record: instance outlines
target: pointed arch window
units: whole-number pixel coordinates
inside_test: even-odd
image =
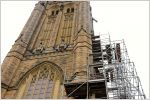
[[[25,80],[24,84],[26,85],[24,90],[20,88],[20,90],[23,90],[20,92],[24,92],[22,93],[22,97],[19,98],[30,99],[48,99],[52,98],[55,85],[57,79],[58,80],[62,80],[60,79],[60,75],[59,73],[55,68],[48,66],[41,66],[41,67],[31,72],[25,79]]]

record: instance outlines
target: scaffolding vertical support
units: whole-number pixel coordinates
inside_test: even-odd
[[[104,62],[104,60],[103,56],[104,58],[103,53],[103,49],[102,45],[103,45],[101,40],[102,40],[100,35],[99,34],[100,38],[101,47],[102,59],[103,71],[105,82],[106,91],[107,99],[109,99],[108,94],[107,81],[106,74],[105,70],[106,72]]]
[[[89,86],[88,82],[89,78],[89,57],[88,59],[89,55],[88,53],[87,56],[88,54],[87,59],[87,97],[86,97],[88,100],[89,96]]]
[[[109,33],[108,36],[100,34],[102,35],[92,37],[92,54],[86,54],[88,55],[86,59],[87,59],[86,79],[85,81],[80,83],[80,86],[77,82],[78,85],[74,85],[75,87],[75,89],[70,92],[68,96],[70,96],[80,88],[81,93],[82,92],[84,91],[84,97],[88,99],[90,96],[89,94],[95,93],[95,98],[99,98],[116,99],[145,99],[146,97],[143,90],[141,83],[136,71],[134,63],[130,61],[129,57],[124,40],[119,40],[111,41]],[[93,59],[92,65],[90,62],[90,55],[92,55]],[[104,95],[102,97],[100,93],[102,92],[105,91]],[[66,76],[66,68],[65,70],[65,78]],[[101,40],[97,40],[97,38],[99,39]],[[71,82],[68,83],[71,84]],[[100,86],[103,85],[103,87]],[[98,47],[93,47],[96,46]],[[81,89],[84,88],[83,90]],[[90,67],[90,71],[89,69]]]

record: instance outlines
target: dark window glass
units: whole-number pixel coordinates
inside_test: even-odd
[[[53,10],[51,15],[54,15],[54,11]]]
[[[70,11],[69,7],[67,10],[67,13],[71,12]]]
[[[71,8],[71,12],[74,12],[74,8]]]
[[[60,12],[57,10],[56,13],[56,15]]]

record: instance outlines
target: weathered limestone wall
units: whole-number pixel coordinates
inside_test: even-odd
[[[56,64],[61,67],[64,72],[64,75],[66,71],[66,76],[71,77],[72,72],[72,68],[73,64],[72,61],[73,57],[72,54],[68,53],[69,54],[65,53],[67,54],[63,53],[65,54],[58,53],[60,54],[56,54],[52,56],[46,57],[41,58],[40,56],[37,57],[33,56],[35,57],[30,57],[30,59],[26,60],[24,60],[22,61],[17,69],[15,74],[13,78],[12,79],[10,86],[11,87],[18,87],[18,84],[26,72],[33,68],[34,67],[42,62],[47,61],[49,61]],[[11,90],[13,91],[7,91],[7,93],[5,93],[5,98],[15,98],[15,96],[16,96],[18,92],[15,90]],[[53,93],[54,97],[52,98],[57,98],[63,96],[61,95],[60,95],[54,91]],[[56,90],[60,89],[60,85],[58,85],[59,84],[61,83],[57,83],[57,86],[56,84],[55,86]]]
[[[75,67],[75,73],[77,73],[77,75],[74,81],[75,82],[81,81],[85,81],[87,78],[87,67],[89,63],[89,54],[93,53],[92,52],[92,48],[91,39],[90,40],[91,36],[82,29],[80,30],[82,31],[80,31],[75,39],[74,50],[73,49],[74,53],[74,57],[75,61],[74,59]]]
[[[64,11],[59,11],[59,12],[52,26],[51,24],[52,30],[48,30],[52,33],[46,33],[47,35],[43,33],[47,31],[46,30],[42,30],[47,27],[48,15],[46,14],[50,14],[52,10],[48,10],[50,6],[45,7],[39,3],[37,4],[36,5],[30,17],[22,31],[20,36],[18,38],[2,64],[2,82],[10,87],[8,92],[6,89],[2,88],[2,97],[5,98],[16,98],[17,95],[19,91],[18,90],[19,85],[18,85],[23,76],[31,69],[37,65],[45,61],[48,61],[53,63],[59,66],[63,71],[65,78],[63,78],[69,80],[75,74],[76,74],[75,78],[70,82],[74,82],[85,81],[87,77],[86,73],[89,59],[89,54],[92,53],[91,33],[92,27],[91,23],[92,19],[90,13],[90,7],[89,2],[83,1],[85,2],[77,2],[71,3],[73,4],[66,3],[65,2],[66,6],[64,4]],[[37,47],[44,35],[45,35],[46,40],[49,35],[51,39],[48,39],[49,47],[51,48],[45,48],[47,51],[40,54],[34,54],[28,51],[34,49]],[[62,88],[64,92],[65,91],[63,85],[62,87],[62,82],[60,86],[60,81],[56,81],[55,88],[53,92],[53,98],[62,98],[66,96],[65,92],[61,93],[55,92],[57,91],[61,91]],[[55,51],[53,48],[54,45],[60,45],[62,36],[65,36],[65,41],[69,41],[71,42],[67,42],[70,44],[68,48],[61,52],[59,51]],[[65,13],[68,8],[74,8],[74,13],[72,19],[68,21],[64,21],[65,19],[65,15],[69,16]],[[64,30],[64,29],[65,24],[68,28]],[[58,5],[56,5],[57,10],[58,9]],[[44,46],[45,44],[47,42],[44,42]],[[52,8],[55,9],[55,7]],[[7,87],[8,88],[6,85],[5,88]]]
[[[16,70],[20,63],[23,58],[23,56],[27,48],[27,44],[28,44],[35,29],[42,14],[44,10],[44,8],[39,2],[35,7],[29,19],[23,29],[20,35],[13,46],[12,47],[12,48],[8,54],[7,55],[2,64],[2,73],[1,82],[4,84],[9,86],[10,83],[12,78],[13,77],[15,72],[16,72]],[[2,97],[2,99],[5,93],[1,93],[3,94]],[[8,95],[9,95],[9,91],[8,93],[5,94]],[[12,95],[9,96],[12,97]]]

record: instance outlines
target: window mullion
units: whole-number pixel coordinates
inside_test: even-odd
[[[54,91],[55,89],[56,84],[55,86],[56,83],[57,77],[56,71],[54,72],[53,83],[54,81],[52,91]],[[54,98],[55,93],[53,92],[52,92],[51,97]]]
[[[50,74],[49,75],[50,71],[49,69],[48,75],[46,81],[46,86],[44,92],[44,98],[46,98],[46,94],[48,87],[49,80]]]
[[[35,99],[39,99],[37,98],[45,99],[56,98],[57,94],[53,92],[54,90],[58,91],[59,87],[58,88],[58,82],[57,82],[60,76],[59,77],[58,71],[54,68],[50,66],[46,65],[44,66],[43,64],[43,66],[29,74],[27,78],[25,80],[23,84],[25,84],[24,92],[22,93],[22,97],[28,99],[26,98]],[[57,85],[55,85],[56,83]]]
[[[40,71],[40,69],[37,74],[36,78],[33,89],[32,93],[31,98],[33,98],[33,94],[34,94],[37,82],[39,77]],[[39,95],[39,94],[38,93],[38,95]]]

